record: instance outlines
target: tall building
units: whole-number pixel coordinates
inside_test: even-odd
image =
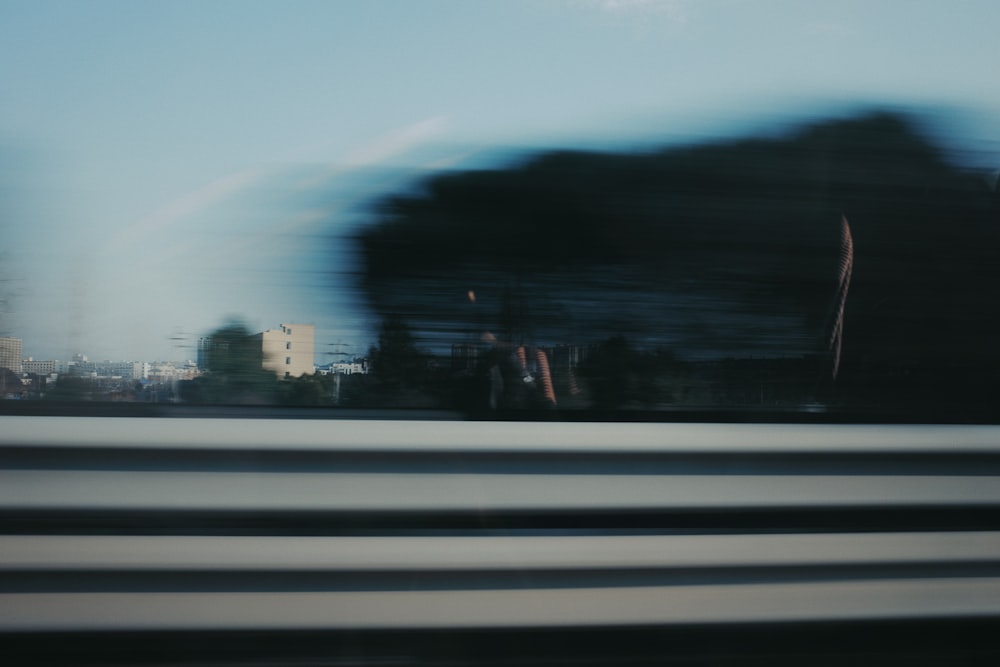
[[[274,372],[279,378],[300,377],[298,376],[314,373],[314,350],[315,326],[304,324],[281,324],[279,329],[269,329],[255,335],[255,338],[259,339],[263,356],[263,368]]]
[[[199,337],[197,345],[197,351],[196,362],[199,369],[203,370],[207,370],[208,366],[208,358],[210,353],[210,349],[212,345],[212,339],[209,337]]]
[[[22,374],[22,341],[20,338],[6,337],[0,337],[0,369],[6,369],[18,374]]]

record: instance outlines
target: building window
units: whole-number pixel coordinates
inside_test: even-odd
[[[290,378],[290,372],[286,371],[284,374],[284,378],[286,379]]]
[[[292,330],[289,328],[285,329],[286,335],[292,335]]]
[[[285,363],[287,364],[285,365],[290,365],[291,363],[291,357],[286,357]]]
[[[290,350],[291,348],[291,342],[286,342],[286,350]]]

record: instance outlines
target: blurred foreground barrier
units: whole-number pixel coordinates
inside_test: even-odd
[[[875,664],[924,664],[1000,657],[1000,618],[1000,428],[979,426],[907,426],[338,421],[1,417],[0,422],[0,638],[8,654],[36,664],[334,664],[797,664],[817,658]]]

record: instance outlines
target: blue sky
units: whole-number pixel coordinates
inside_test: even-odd
[[[350,258],[327,241],[330,232],[357,224],[357,203],[401,184],[393,169],[435,170],[479,163],[504,151],[549,147],[632,147],[715,137],[874,104],[898,105],[941,120],[938,130],[988,162],[997,154],[1000,54],[995,44],[1000,2],[976,1],[619,0],[179,1],[0,1],[0,268],[17,295],[1,327],[24,340],[25,355],[63,359],[77,350],[96,358],[182,358],[193,355],[174,339],[192,340],[235,314],[258,330],[287,322],[316,322],[322,344],[344,341],[363,352],[370,324],[347,291],[331,288],[330,272],[350,265]]]

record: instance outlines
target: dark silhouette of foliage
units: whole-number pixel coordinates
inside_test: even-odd
[[[579,375],[587,381],[592,397],[592,406],[599,409],[617,409],[629,405],[636,407],[646,402],[640,382],[650,369],[644,365],[641,353],[632,348],[623,336],[615,336],[599,344],[579,368]]]
[[[241,322],[230,322],[208,335],[205,347],[205,363],[207,372],[237,376],[261,368],[263,358],[260,344]]]
[[[376,312],[405,312],[418,340],[447,337],[454,341],[476,327],[501,332],[500,322],[475,322],[466,292],[476,291],[479,313],[500,312],[505,293],[515,284],[536,342],[600,341],[621,333],[639,350],[668,345],[680,358],[801,357],[822,353],[836,286],[841,217],[849,219],[854,241],[854,274],[846,303],[841,369],[831,399],[868,405],[999,401],[1000,348],[994,343],[1000,320],[995,300],[1000,291],[1000,231],[995,193],[980,176],[959,170],[904,117],[887,112],[805,126],[782,137],[755,138],[632,154],[563,151],[537,155],[508,168],[447,174],[430,178],[416,195],[386,197],[375,209],[376,221],[356,238],[364,261],[360,284]]]
[[[180,399],[190,402],[226,404],[271,404],[279,402],[279,385],[275,373],[262,369],[262,350],[260,341],[240,322],[230,322],[208,336],[205,345],[205,362],[207,373],[193,380],[182,382],[180,388]]]
[[[7,396],[20,396],[23,392],[23,387],[20,376],[16,373],[6,368],[0,367],[0,400]]]
[[[414,384],[419,381],[422,375],[422,356],[417,348],[416,341],[410,328],[399,315],[392,314],[385,318],[381,324],[378,337],[378,343],[371,356],[375,376],[382,385],[395,388]]]
[[[350,395],[356,400],[363,400],[377,407],[437,407],[441,393],[447,389],[436,382],[437,376],[425,353],[418,348],[416,339],[411,328],[403,318],[395,313],[384,318],[380,326],[377,345],[370,349],[372,381],[355,380],[353,390]]]
[[[91,379],[69,374],[62,374],[54,384],[50,386],[46,392],[45,397],[48,400],[59,401],[79,401],[92,399],[95,391],[94,383]]]
[[[307,374],[279,382],[280,402],[285,405],[304,406],[324,406],[333,404],[333,389],[334,379],[333,375]]]
[[[598,344],[578,367],[577,374],[585,381],[590,397],[590,407],[600,410],[614,410],[626,408],[652,409],[675,401],[675,385],[683,372],[670,352],[660,349],[645,352],[636,349],[621,335],[610,338]]]

